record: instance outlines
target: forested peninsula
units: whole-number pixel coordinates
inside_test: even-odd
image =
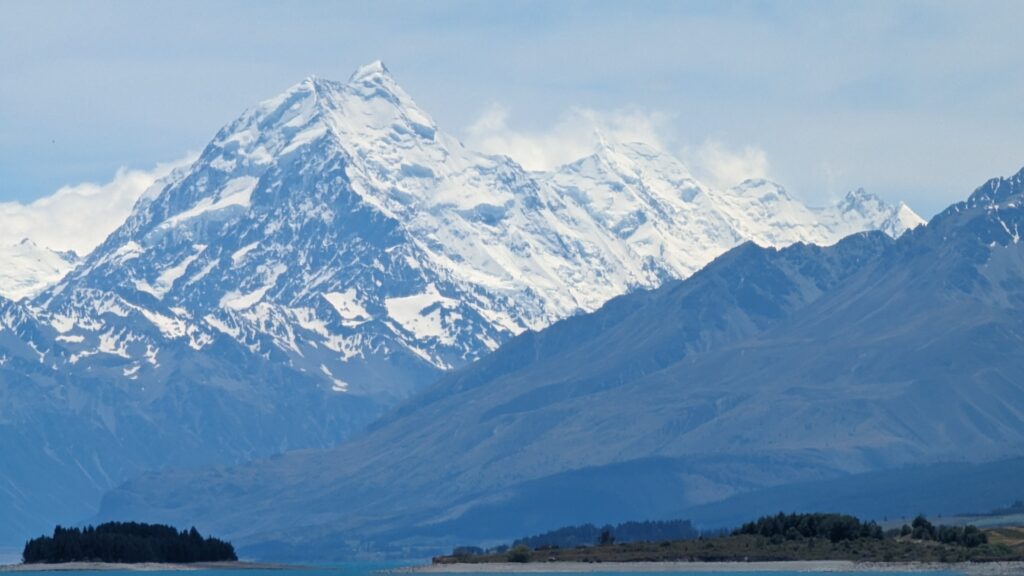
[[[232,544],[213,537],[204,537],[194,528],[180,531],[171,526],[130,522],[112,522],[94,526],[66,528],[58,525],[51,536],[42,536],[29,540],[25,545],[22,556],[23,562],[27,564],[47,564],[77,562],[132,563],[163,563],[180,564],[234,561],[238,559]]]

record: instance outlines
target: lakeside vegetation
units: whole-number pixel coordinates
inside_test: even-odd
[[[51,536],[43,536],[27,541],[23,551],[23,562],[27,564],[41,563],[88,562],[126,563],[174,563],[178,564],[201,562],[238,561],[232,544],[212,537],[203,537],[194,527],[187,531],[181,531],[165,525],[130,522],[112,522],[83,528],[65,528],[58,525]]]
[[[1024,526],[1006,526],[993,528],[986,530],[986,534],[990,542],[994,544],[1005,546],[1011,549],[1021,557],[1024,558]]]
[[[608,543],[616,542],[623,543],[647,541],[682,540],[695,538],[700,535],[688,520],[674,520],[672,521],[652,521],[638,522],[634,521],[600,527],[590,524],[566,527],[514,541],[511,547],[524,546],[534,549],[545,547],[568,548],[600,542],[602,538]]]
[[[900,528],[885,531],[874,522],[864,522],[852,516],[837,514],[780,514],[745,524],[731,532],[711,537],[704,535],[686,539],[652,541],[616,542],[613,534],[605,529],[591,544],[566,547],[551,545],[527,546],[529,539],[519,540],[512,548],[499,548],[475,554],[473,548],[459,547],[451,555],[434,558],[434,563],[571,562],[746,561],[841,560],[869,562],[982,562],[1023,560],[1022,549],[1009,545],[1002,536],[990,543],[987,533],[973,526],[936,526],[921,515]]]

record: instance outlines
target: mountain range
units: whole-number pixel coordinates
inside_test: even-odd
[[[1009,464],[976,469],[987,502],[1020,498],[1019,485],[991,475],[1019,469],[1024,427],[1024,256],[1018,228],[1024,223],[1024,170],[1012,177],[993,179],[919,228],[894,240],[880,232],[855,234],[828,248],[799,244],[781,250],[744,243],[688,278],[617,297],[596,311],[562,320],[543,330],[520,335],[472,365],[450,373],[348,441],[328,450],[304,451],[235,466],[147,474],[106,496],[101,517],[139,516],[168,521],[194,521],[232,536],[254,555],[331,558],[384,550],[407,557],[433,552],[470,539],[502,540],[560,525],[676,516],[703,509],[748,493],[785,497],[788,505],[817,503],[865,508],[865,500],[890,503],[891,514],[915,506],[980,502],[970,483],[938,500],[930,489],[893,506],[890,492],[854,493],[840,479],[858,474],[865,486],[895,488],[882,473],[903,477],[918,487],[942,481],[951,468],[964,479],[971,465],[1004,460]],[[803,492],[770,490],[791,485],[804,486]],[[807,486],[832,486],[833,496]]]
[[[128,221],[67,277],[35,300],[44,314],[62,325],[62,333],[90,341],[96,330],[79,329],[104,311],[95,294],[108,294],[143,312],[165,338],[188,338],[196,349],[224,336],[258,353],[281,355],[291,367],[322,379],[333,389],[374,397],[399,398],[444,370],[473,361],[514,335],[599,306],[614,296],[689,275],[726,250],[746,240],[779,247],[799,241],[824,245],[857,231],[881,229],[895,236],[923,222],[904,205],[892,207],[859,189],[829,209],[808,209],[771,181],[749,181],[723,193],[701,185],[673,158],[643,144],[601,145],[594,154],[551,173],[528,173],[509,158],[477,154],[442,132],[394,81],[380,62],[359,69],[346,84],[310,78],[255,108],[221,130],[192,167],[176,173],[141,199]],[[148,369],[141,343],[158,347],[154,340],[132,332],[127,352],[141,378]]]
[[[757,179],[722,191],[701,184],[675,158],[643,143],[601,143],[590,156],[550,172],[528,172],[510,158],[476,153],[439,129],[378,61],[357,70],[346,83],[311,77],[251,109],[219,131],[193,164],[173,172],[143,194],[128,219],[91,253],[80,259],[24,243],[4,257],[0,304],[0,491],[0,536],[14,538],[95,513],[102,493],[148,470],[240,463],[294,449],[333,447],[444,374],[490,357],[502,344],[527,338],[561,320],[592,312],[625,293],[647,298],[648,290],[691,276],[712,260],[745,241],[776,248],[796,243],[831,245],[852,233],[883,230],[850,251],[871,251],[923,223],[910,209],[857,190],[827,209],[808,208],[772,182]],[[718,335],[691,334],[695,349],[749,333],[765,319],[745,318]],[[838,256],[834,269],[791,279],[796,284],[837,282],[850,263]],[[785,255],[820,250],[800,244]]]

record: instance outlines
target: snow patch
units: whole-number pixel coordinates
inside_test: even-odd
[[[211,314],[203,316],[203,320],[211,327],[237,340],[240,334],[240,330],[237,329],[228,325],[224,322]]]
[[[188,331],[188,324],[184,321],[178,318],[173,318],[151,311],[144,309],[140,309],[143,316],[159,329],[164,336],[171,339],[175,339],[180,338],[186,335]]]
[[[127,349],[127,339],[114,334],[113,328],[100,335],[98,350],[100,352],[125,358],[130,358]]]
[[[253,242],[239,249],[232,254],[231,257],[233,265],[236,267],[243,261],[247,254],[260,245],[258,241],[257,242]]]
[[[348,391],[349,385],[342,380],[335,377],[327,366],[321,363],[320,367],[321,371],[332,381],[332,391],[344,393]]]
[[[71,331],[75,326],[74,318],[64,315],[56,314],[51,317],[50,322],[51,326],[61,334]]]
[[[389,317],[419,339],[436,338],[442,339],[447,335],[442,320],[442,308],[453,308],[459,304],[456,300],[442,296],[432,282],[427,287],[425,293],[402,297],[385,299],[385,303]]]
[[[157,360],[157,356],[159,349],[154,347],[150,345],[147,345],[145,356],[147,362],[149,363],[154,367],[160,366]]]
[[[219,307],[235,310],[244,310],[250,308],[260,302],[271,288],[273,288],[277,280],[288,268],[282,264],[275,264],[270,270],[264,285],[253,291],[246,293],[242,293],[238,291],[229,291],[222,297],[219,303]]]
[[[185,221],[233,207],[246,208],[250,207],[250,197],[258,182],[257,178],[250,176],[242,176],[231,180],[224,184],[216,200],[209,197],[203,198],[193,207],[165,220],[160,226],[161,229],[172,228]]]
[[[342,292],[331,292],[323,294],[323,298],[335,309],[342,319],[342,324],[348,327],[354,327],[373,319],[366,309],[358,302],[355,288],[350,288]]]
[[[111,256],[111,261],[122,263],[138,257],[144,252],[142,248],[136,241],[128,241],[117,249]]]
[[[282,155],[291,153],[304,145],[309,143],[323,136],[327,133],[327,127],[322,124],[317,124],[298,133],[293,137],[291,141],[281,152]]]

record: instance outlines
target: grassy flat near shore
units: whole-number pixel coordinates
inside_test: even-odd
[[[1019,556],[1024,557],[1024,527],[1020,526],[1008,526],[1006,527],[993,528],[985,531],[988,537],[990,543],[1005,546],[1018,554]]]
[[[558,548],[533,550],[515,549],[500,554],[444,556],[434,558],[434,564],[459,564],[555,562],[592,563],[603,562],[736,562],[804,561],[813,560],[844,560],[857,562],[934,563],[1024,561],[1024,550],[1017,547],[1021,542],[1009,538],[973,548],[905,539],[886,539],[862,538],[834,543],[824,538],[806,538],[781,541],[754,535],[734,535],[715,538],[659,542],[642,542],[563,549]]]
[[[926,573],[958,574],[964,576],[1019,576],[1024,573],[1024,562],[962,563],[952,564],[896,563],[872,563],[844,561],[713,562],[645,562],[623,563],[580,563],[568,562],[468,564],[435,564],[410,568],[399,572],[431,574],[576,574],[592,573],[629,574],[647,573],[656,574],[670,573],[675,574],[722,574],[729,575],[757,573],[782,573],[845,574],[862,573],[901,574]]]

